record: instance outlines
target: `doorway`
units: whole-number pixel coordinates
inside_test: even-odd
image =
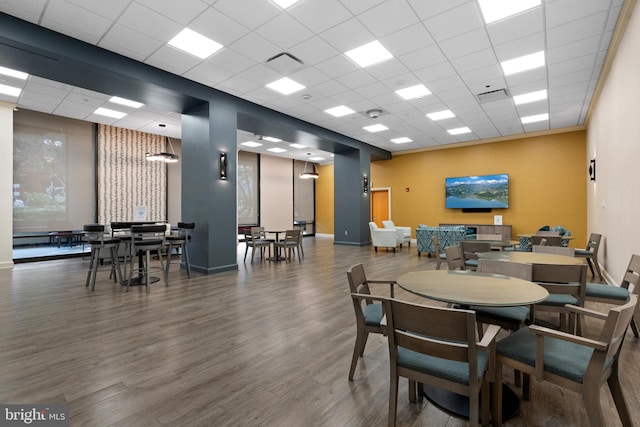
[[[371,188],[371,206],[370,210],[371,216],[371,221],[376,223],[382,229],[382,221],[390,220],[391,214],[391,207],[390,202],[391,192],[391,188]]]

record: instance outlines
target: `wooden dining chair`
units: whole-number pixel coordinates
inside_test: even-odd
[[[432,237],[433,246],[435,254],[437,265],[436,264],[436,269],[440,269],[442,262],[447,260],[447,255],[443,252],[441,247],[440,247],[438,238],[435,234]]]
[[[105,226],[101,224],[85,224],[83,228],[86,240],[91,245],[90,266],[88,272],[85,286],[90,288],[91,291],[95,291],[96,276],[99,269],[100,259],[100,254],[102,250],[109,250],[111,264],[110,269],[110,277],[113,277],[114,282],[122,283],[122,274],[119,262],[118,252],[120,244],[120,239],[111,237],[105,234]]]
[[[604,280],[599,264],[598,259],[598,255],[600,243],[603,235],[595,233],[591,233],[587,244],[585,249],[577,249],[574,256],[585,258],[590,269],[592,277],[595,277],[594,268],[597,272],[600,280]]]
[[[246,230],[244,234],[246,247],[245,249],[244,262],[246,262],[246,259],[249,248],[253,249],[252,250],[251,263],[253,263],[255,255],[257,249],[260,253],[260,257],[263,261],[265,259],[264,252],[266,248],[271,258],[271,246],[273,241],[265,237],[264,227],[251,227],[247,234]]]
[[[370,284],[375,286],[377,292],[379,285],[384,285],[389,289],[384,289],[381,294],[388,295],[393,298],[395,281],[391,280],[368,280],[366,276],[364,268],[362,264],[356,264],[349,268],[347,272],[347,277],[350,291],[352,295],[352,301],[356,318],[356,337],[349,374],[349,381],[353,381],[355,371],[359,358],[363,356],[369,333],[384,334],[381,322],[383,315],[382,303],[367,297],[354,297],[354,294],[372,296]]]
[[[572,312],[566,308],[567,305],[584,306],[586,291],[586,264],[567,265],[553,264],[532,264],[532,281],[544,287],[550,294],[548,298],[544,301],[536,304],[534,308],[533,320],[535,323],[539,322],[538,315],[539,312],[545,312],[558,313],[559,317],[559,322],[558,326],[560,330],[566,331],[574,329],[575,316],[569,316]],[[575,325],[580,332],[580,324]]]
[[[575,248],[568,247],[556,245],[533,245],[532,248],[532,252],[537,253],[543,253],[559,255],[573,257],[575,253]]]
[[[603,384],[607,383],[623,426],[633,426],[618,375],[619,367],[618,360],[625,334],[636,309],[637,299],[636,295],[631,295],[629,301],[623,305],[612,308],[605,314],[575,306],[566,306],[567,310],[578,316],[588,316],[605,321],[597,340],[581,337],[534,325],[522,329],[500,340],[496,345],[496,361],[494,383],[499,385],[502,381],[502,369],[505,365],[519,370],[524,373],[523,388],[523,400],[530,400],[530,385],[529,376],[534,374],[537,381],[547,381],[580,394],[591,426],[596,427],[603,427],[611,424],[612,420],[605,420],[601,407],[600,390]],[[502,426],[502,387],[493,387],[493,425]],[[562,395],[555,392],[551,399],[559,399]]]
[[[531,246],[562,246],[563,244],[563,240],[561,236],[555,236],[551,235],[547,236],[537,235],[533,235],[531,238]]]
[[[465,270],[466,268],[461,248],[461,247],[457,245],[455,246],[449,246],[445,248],[445,252],[447,264],[449,270]]]
[[[463,256],[466,268],[472,270],[476,270],[478,266],[478,258],[477,253],[483,252],[487,252],[491,251],[491,246],[489,242],[483,241],[461,241],[460,243],[462,248]]]
[[[277,252],[283,251],[286,255],[285,258],[288,262],[292,257],[297,251],[298,260],[301,261],[301,256],[299,247],[300,243],[300,229],[293,229],[291,230],[286,230],[285,233],[284,239],[274,242],[274,246]]]
[[[589,301],[619,305],[624,304],[628,301],[631,294],[638,295],[640,292],[640,255],[633,254],[626,269],[620,286],[597,283],[586,283],[585,300]],[[636,306],[636,310],[631,321],[631,328],[636,338],[640,337],[638,326],[640,322],[640,306]]]
[[[476,426],[482,413],[482,425],[489,425],[489,383],[493,367],[493,354],[497,335],[500,328],[491,324],[480,342],[476,339],[476,315],[474,311],[453,309],[415,304],[392,299],[383,299],[389,350],[390,372],[389,403],[388,426],[396,426],[396,419],[399,377],[405,377],[410,381],[409,397],[411,401],[416,391],[422,394],[421,386],[428,385],[453,392],[469,398],[469,425]]]

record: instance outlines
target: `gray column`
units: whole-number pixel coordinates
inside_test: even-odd
[[[222,101],[211,101],[182,115],[182,221],[196,223],[189,249],[191,265],[194,270],[209,274],[238,269],[236,252],[237,238],[236,163],[237,164],[236,134],[237,115],[235,106]],[[227,180],[220,180],[220,152],[227,153]]]
[[[361,246],[370,244],[370,234],[368,226],[370,215],[370,192],[364,193],[364,176],[370,177],[370,153],[365,149],[351,150],[344,152],[336,153],[334,159],[334,244],[357,245]]]
[[[4,219],[0,224],[0,268],[9,268],[13,266],[12,256],[13,210],[13,111],[15,104],[0,101],[0,144],[3,148],[3,154],[0,158],[0,202],[0,212]]]

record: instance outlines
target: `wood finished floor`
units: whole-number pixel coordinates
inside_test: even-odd
[[[170,275],[170,288],[156,282],[148,295],[138,286],[127,293],[108,279],[108,271],[100,271],[94,294],[84,287],[88,260],[74,259],[15,265],[13,269],[0,270],[0,403],[65,403],[70,405],[71,426],[362,426],[386,426],[388,398],[388,353],[384,337],[371,336],[352,383],[347,378],[355,337],[355,319],[346,281],[347,268],[362,261],[370,278],[394,278],[407,271],[436,268],[433,259],[418,256],[415,248],[375,253],[371,247],[334,246],[331,238],[304,238],[305,257],[302,261],[242,263],[244,244],[238,246],[239,271],[207,276],[194,273],[190,280],[184,271],[174,270]],[[578,395],[545,383],[532,383],[532,402],[523,402],[520,416],[506,423],[511,426],[552,426],[589,425]],[[407,402],[406,381],[401,381],[398,414],[398,426],[462,426],[467,422],[448,416],[425,400],[414,404]],[[640,390],[639,341],[630,332],[622,350],[623,385],[635,423],[640,425]],[[608,389],[600,390],[607,418],[612,426],[620,425]],[[438,304],[398,290],[396,297],[424,303]],[[587,333],[594,333],[598,323],[586,323]],[[606,310],[604,305],[589,304],[591,308]]]

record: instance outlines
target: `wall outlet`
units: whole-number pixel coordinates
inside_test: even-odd
[[[346,229],[344,232],[345,236],[348,235],[348,231]]]

